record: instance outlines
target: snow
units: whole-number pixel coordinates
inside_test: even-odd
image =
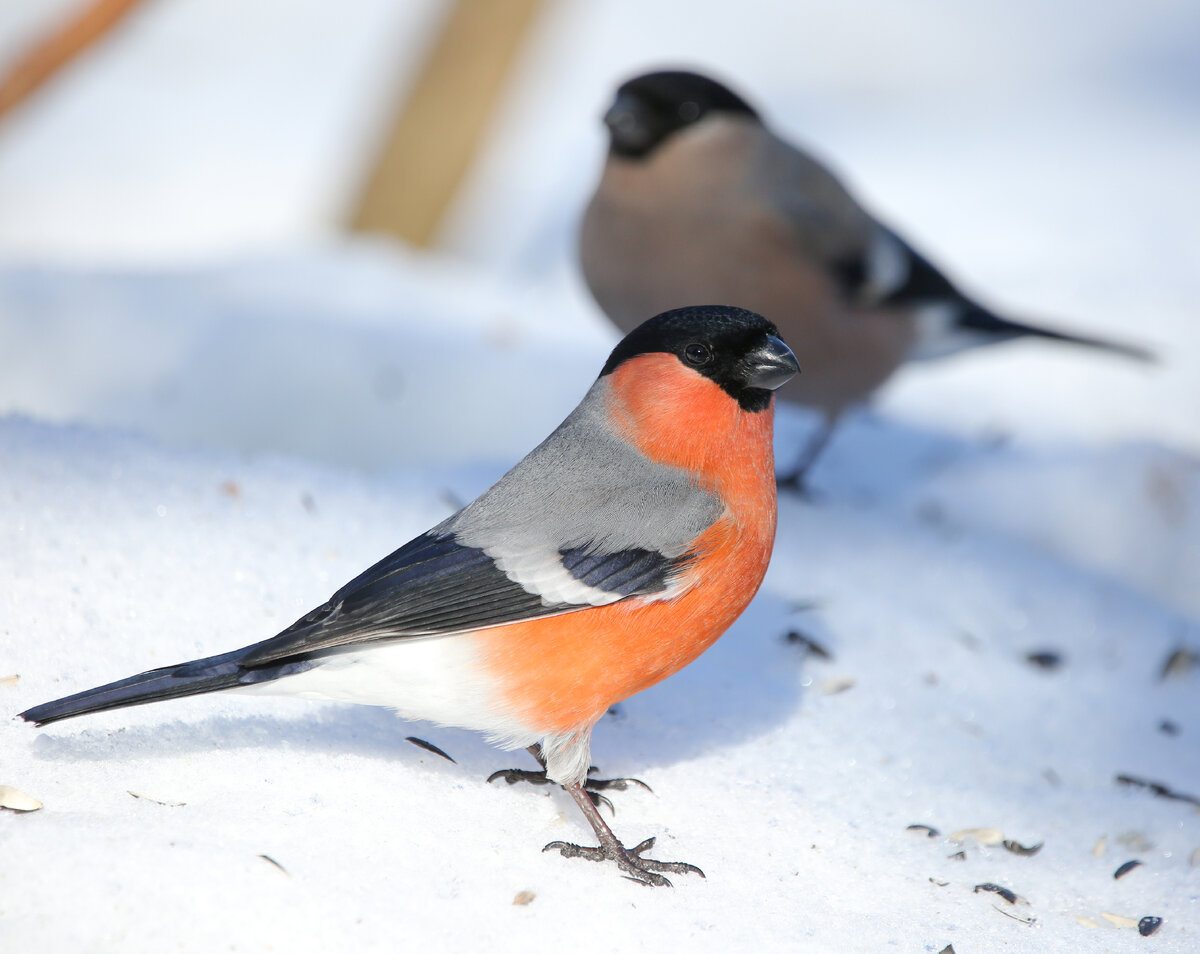
[[[825,9],[770,4],[558,3],[548,12],[436,254],[336,234],[383,106],[409,80],[436,4],[257,4],[249,17],[228,0],[159,0],[0,128],[0,623],[0,708],[9,713],[131,673],[269,637],[367,565],[476,495],[571,410],[616,338],[585,297],[571,263],[570,234],[601,154],[597,115],[614,81],[653,62],[715,63],[785,128],[819,146],[890,220],[991,302],[1156,347],[1163,361],[1149,368],[1033,342],[906,370],[837,436],[817,476],[817,502],[782,501],[776,554],[759,598],[713,650],[680,674],[623,704],[596,728],[592,759],[607,774],[643,777],[655,791],[613,792],[617,833],[706,870],[659,892],[539,850],[549,840],[591,838],[579,812],[561,792],[483,782],[493,771],[529,761],[465,732],[402,722],[381,709],[221,694],[99,715],[43,729],[0,719],[0,780],[45,803],[28,815],[0,810],[0,940],[13,951],[611,949],[1026,951],[1194,952],[1200,945],[1200,815],[1195,804],[1115,782],[1124,773],[1200,797],[1200,665],[1163,668],[1176,649],[1200,654],[1200,272],[1200,194],[1193,182],[1200,151],[1194,3],[1071,5],[852,2]],[[0,63],[63,4],[21,0],[0,14]],[[790,457],[812,419],[786,406],[778,417],[778,457]],[[1043,849],[1031,857],[949,835],[976,827]],[[1103,917],[1163,917],[1152,938]],[[1028,905],[972,889],[988,881],[1014,890]],[[404,741],[410,734],[445,749],[455,765]],[[809,653],[791,631],[816,641],[832,658]],[[1058,669],[1032,665],[1037,652],[1057,653]]]

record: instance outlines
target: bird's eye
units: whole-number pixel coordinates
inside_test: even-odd
[[[685,346],[684,353],[684,357],[687,362],[694,367],[702,367],[710,363],[712,359],[712,351],[707,345],[699,342],[693,342]]]
[[[693,101],[684,101],[678,107],[678,116],[686,123],[690,123],[695,121],[700,117],[701,111],[699,104]]]

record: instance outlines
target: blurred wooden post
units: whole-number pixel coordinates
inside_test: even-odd
[[[51,78],[78,55],[102,37],[142,0],[91,0],[27,52],[0,81],[0,118],[9,112]]]
[[[416,245],[431,245],[444,213],[471,164],[524,38],[545,0],[451,0],[451,9],[415,83],[387,135],[386,143],[351,219],[352,229],[390,233]]]

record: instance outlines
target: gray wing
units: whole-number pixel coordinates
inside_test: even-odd
[[[767,140],[763,150],[764,181],[769,182],[769,200],[800,247],[802,253],[828,269],[847,299],[866,305],[908,304],[961,299],[960,293],[935,267],[890,229],[875,219],[828,168],[806,153],[766,131]]]
[[[686,560],[695,539],[725,511],[718,497],[699,488],[684,471],[652,462],[612,432],[605,421],[609,378],[601,378],[563,424],[493,487],[447,523],[461,543],[483,549],[513,579],[551,599],[600,605],[615,600],[614,591],[592,585],[602,567],[647,566],[649,562]]]
[[[616,437],[604,426],[602,400],[608,384],[601,378],[586,399],[559,428],[488,491],[453,517],[397,550],[337,591],[328,601],[273,638],[254,646],[238,661],[244,666],[257,666],[378,640],[449,634],[552,615],[666,591],[692,557],[691,544],[724,510],[718,498],[697,488],[682,471],[652,463]]]

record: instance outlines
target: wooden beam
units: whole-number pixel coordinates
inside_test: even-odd
[[[12,110],[85,50],[109,32],[113,26],[143,0],[93,0],[84,5],[56,29],[36,43],[9,71],[0,81],[0,118]]]
[[[452,0],[452,7],[411,92],[393,122],[384,147],[350,221],[352,229],[388,233],[423,247],[433,243],[438,227],[476,153],[522,43],[545,0]]]

